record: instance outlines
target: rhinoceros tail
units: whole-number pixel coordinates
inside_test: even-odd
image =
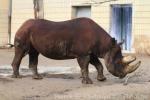
[[[9,43],[6,44],[2,46],[0,46],[0,49],[8,49],[14,47],[14,45]]]

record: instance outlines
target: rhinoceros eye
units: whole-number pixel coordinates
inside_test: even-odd
[[[117,49],[114,55],[114,59],[116,63],[120,63],[119,62],[121,63],[123,57],[120,49]]]

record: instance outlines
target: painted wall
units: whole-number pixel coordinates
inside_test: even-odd
[[[134,17],[133,24],[134,22],[133,27],[134,41],[134,45],[136,52],[141,53],[149,52],[150,54],[150,4],[149,0],[134,0],[134,10],[133,19]]]
[[[110,4],[132,4],[133,10],[133,12],[132,17],[133,15],[132,24],[132,48],[133,52],[134,50],[139,53],[143,53],[146,51],[144,50],[150,49],[150,33],[149,35],[150,29],[150,4],[149,0],[118,0],[118,1],[106,3],[104,3],[100,5],[93,5],[92,8],[92,19],[93,19],[98,23],[108,32],[109,32],[110,20]]]
[[[91,5],[91,13],[91,18],[101,26],[109,33],[110,23],[110,5],[113,4],[132,4],[133,12],[132,18],[133,16],[132,23],[132,51],[141,52],[139,53],[144,53],[146,49],[150,49],[150,48],[147,47],[150,47],[150,4],[149,0],[120,0],[102,3],[100,4],[91,4],[91,0],[44,0],[44,18],[49,20],[56,21],[60,21],[67,20],[73,18],[74,12],[73,6],[81,6]],[[33,1],[31,0],[13,0],[13,4],[12,22],[12,44],[13,42],[13,38],[16,31],[24,21],[30,18],[33,18]],[[93,0],[99,2],[105,1],[106,0]]]
[[[55,21],[62,21],[67,20],[71,18],[71,9],[70,0],[44,0],[44,18],[47,19]]]
[[[11,43],[15,42],[14,41],[14,38],[15,34],[18,29],[22,24],[23,23],[27,20],[31,18],[34,18],[33,2],[33,1],[34,0],[12,0],[12,21],[11,26],[12,24],[12,28],[11,32],[12,30],[11,37]]]
[[[4,45],[4,44],[8,43],[8,0],[0,0],[0,45]]]
[[[100,25],[109,33],[110,24],[111,20],[110,16],[110,5],[113,4],[132,4],[132,8],[133,12],[132,17],[132,44],[131,42],[132,48],[131,52],[132,51],[143,53],[146,51],[144,50],[150,49],[150,4],[149,0],[119,0],[115,1],[107,2],[100,4],[90,4],[91,2],[91,0],[55,0],[48,1],[50,0],[45,0],[44,7],[45,18],[50,20],[59,21],[69,19],[71,19],[73,14],[73,10],[72,6],[81,6],[91,5],[91,13],[91,18],[95,21]],[[106,0],[93,0],[99,2],[105,1]]]

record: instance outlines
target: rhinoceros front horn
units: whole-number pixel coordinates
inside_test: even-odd
[[[125,73],[128,74],[133,72],[140,66],[141,62],[140,60],[139,62],[138,62],[135,64],[131,65],[127,65],[124,70]]]
[[[137,59],[136,58],[135,56],[126,56],[124,57],[123,58],[123,63],[128,64],[129,64]]]

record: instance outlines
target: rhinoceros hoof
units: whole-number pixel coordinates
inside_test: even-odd
[[[34,76],[31,78],[35,79],[39,80],[44,78],[42,76],[38,74],[39,75],[32,75]]]
[[[82,81],[83,84],[93,84],[92,80],[89,78],[83,78]]]
[[[14,74],[10,77],[15,78],[22,78],[22,76],[20,75],[16,75]]]
[[[106,79],[106,77],[104,76],[100,76],[102,77],[98,76],[97,79],[99,81],[105,81]]]

